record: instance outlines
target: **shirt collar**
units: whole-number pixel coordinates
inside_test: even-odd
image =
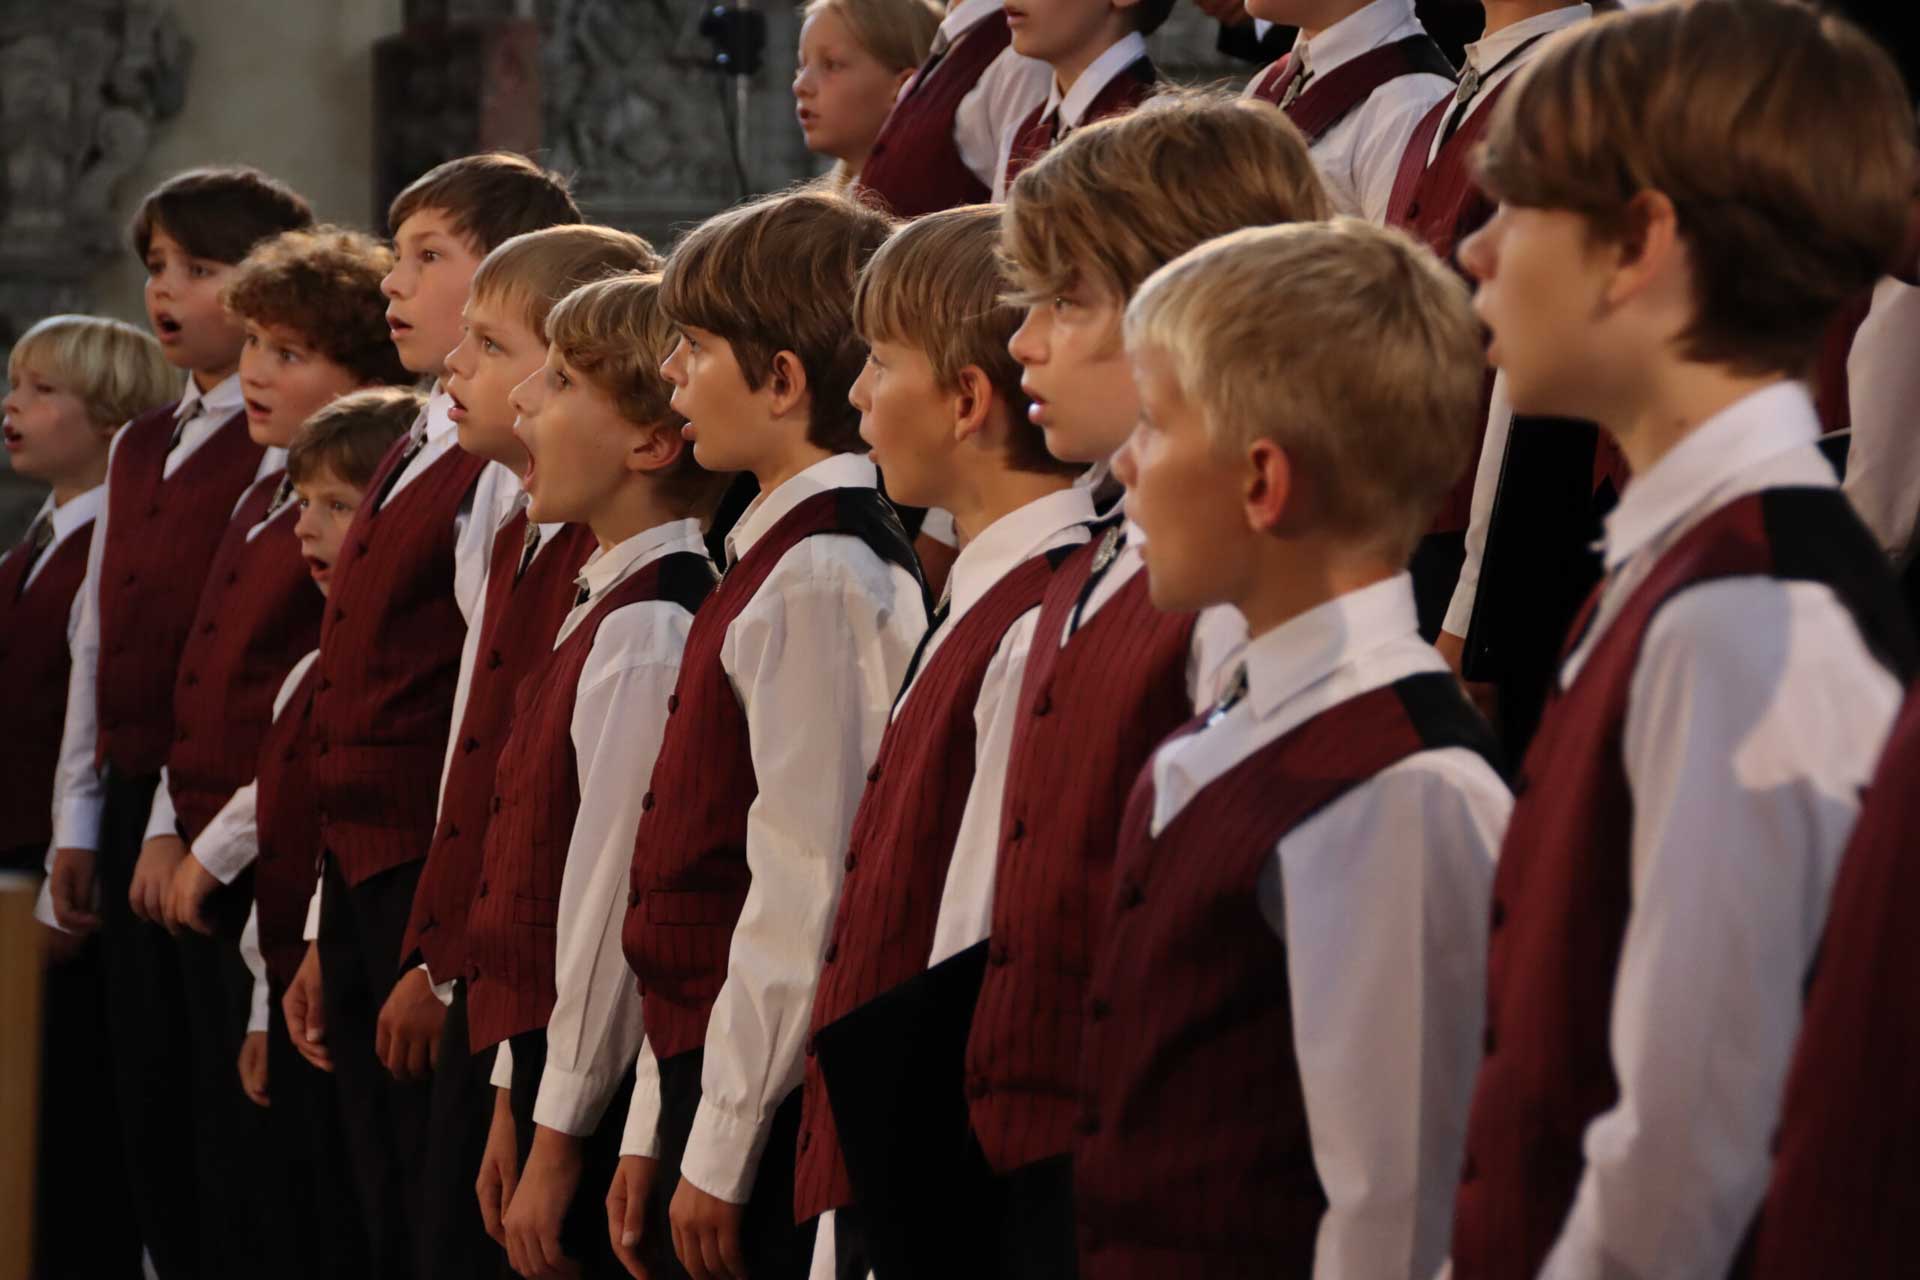
[[[73,532],[98,517],[105,501],[105,485],[98,485],[70,499],[56,508],[50,495],[45,499],[35,519],[45,516],[49,518],[53,531],[53,545],[57,545]]]
[[[1405,25],[1415,22],[1413,0],[1373,0],[1362,8],[1326,28],[1310,41],[1303,31],[1296,40],[1292,50],[1307,70],[1317,75],[1325,75],[1341,65],[1391,41]]]
[[[611,548],[596,549],[584,564],[576,580],[576,585],[588,592],[588,603],[597,600],[645,566],[668,554],[683,551],[707,554],[699,520],[688,518],[668,522],[642,531]]]
[[[937,34],[937,40],[944,40],[948,49],[972,28],[1004,8],[1004,0],[962,0],[959,4],[952,6],[940,23]]]
[[[1125,69],[1148,54],[1144,39],[1138,31],[1130,31],[1096,58],[1075,82],[1071,89],[1062,94],[1057,75],[1053,77],[1048,100],[1042,114],[1042,120],[1056,113],[1064,130],[1078,127],[1093,101],[1104,88]]]
[[[1248,680],[1248,702],[1255,716],[1263,720],[1367,653],[1383,645],[1418,636],[1418,618],[1410,575],[1403,573],[1325,602],[1248,643],[1244,651]]]
[[[1069,487],[1034,500],[997,519],[961,548],[949,576],[950,619],[955,621],[1011,571],[1040,552],[1047,542],[1067,528],[1088,523],[1095,517],[1090,490]]]
[[[1694,513],[1716,506],[1729,491],[1740,488],[1741,475],[1793,449],[1812,445],[1819,433],[1819,421],[1809,393],[1803,383],[1786,379],[1739,400],[1686,435],[1644,474],[1636,475],[1605,522],[1603,546],[1606,571],[1610,573]]]
[[[844,453],[833,455],[810,466],[770,491],[761,493],[751,502],[725,540],[729,562],[736,562],[750,551],[754,544],[803,501],[822,492],[838,488],[872,488],[877,486],[878,472],[865,454]]]
[[[1528,41],[1540,36],[1555,32],[1592,18],[1591,4],[1581,3],[1552,10],[1518,22],[1465,46],[1466,61],[1484,76],[1510,54]]]
[[[204,392],[200,390],[197,380],[190,376],[186,379],[186,386],[174,413],[176,422],[187,420],[197,409],[217,423],[245,409],[245,402],[237,371]]]

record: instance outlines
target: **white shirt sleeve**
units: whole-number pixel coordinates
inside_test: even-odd
[[[908,661],[927,624],[919,588],[910,575],[883,563],[854,538],[820,534],[789,552],[727,634],[722,657],[744,702],[759,793],[748,812],[746,854],[752,880],[731,943],[727,975],[710,1016],[702,1074],[702,1097],[682,1163],[682,1175],[713,1196],[740,1205],[749,1197],[773,1113],[802,1078],[802,1053],[827,935],[837,904],[851,824]]]
[[[635,1083],[623,1132],[620,1153],[622,1157],[633,1156],[658,1159],[661,1149],[658,1131],[662,1102],[658,1062],[649,1043],[644,1038],[635,1061]]]
[[[94,763],[98,740],[96,683],[100,648],[99,613],[100,578],[111,503],[111,478],[103,486],[101,507],[92,527],[84,578],[76,596],[70,647],[71,663],[68,698],[56,774],[55,793],[58,800],[54,817],[55,846],[97,850],[105,792],[102,778]],[[122,438],[117,435],[109,451],[108,476],[112,474],[112,459]]]
[[[510,470],[498,463],[490,463],[482,472],[454,517],[455,536],[454,559],[454,594],[470,632],[479,625],[484,607],[486,583],[495,535],[520,491],[519,482]]]
[[[267,1032],[269,1024],[269,1002],[270,994],[266,967],[260,950],[258,934],[258,911],[256,905],[250,911],[239,941],[239,952],[252,978],[247,1033]]]
[[[1033,109],[1046,101],[1051,85],[1051,70],[1044,62],[1019,54],[1010,46],[1001,51],[959,103],[955,113],[954,138],[963,163],[984,186],[993,187],[1005,141]]]
[[[1920,344],[1920,290],[1888,277],[1876,288],[1870,312],[1857,333],[1847,364],[1851,435],[1843,490],[1888,555],[1902,565],[1911,554],[1916,517],[1920,515],[1920,443],[1911,439],[1912,407],[1920,401],[1920,362],[1911,357]]]
[[[1647,633],[1631,688],[1622,752],[1634,800],[1630,913],[1616,983],[1609,1038],[1620,1101],[1589,1126],[1584,1141],[1586,1168],[1569,1218],[1541,1276],[1550,1278],[1630,1276],[1645,1280],[1724,1275],[1766,1189],[1772,1131],[1801,1014],[1802,988],[1820,937],[1833,876],[1900,698],[1900,684],[1871,658],[1846,612],[1823,585],[1744,577],[1694,587],[1662,608]]]
[[[640,803],[660,748],[691,615],[674,603],[650,602],[621,608],[603,619],[577,691],[571,733],[579,769],[580,805],[569,843],[558,908],[556,940],[556,1002],[547,1028],[548,1052],[534,1110],[535,1123],[575,1136],[593,1132],[642,1040],[641,998],[625,962],[621,939]]]
[[[510,1040],[504,1040],[498,1044],[493,1066],[489,1079],[489,1084],[496,1089],[512,1089],[513,1059]]]
[[[175,836],[179,834],[177,814],[170,793],[170,771],[163,765],[150,808],[148,820],[142,840],[150,840],[160,836]]]
[[[989,936],[1008,760],[1014,729],[1019,720],[1019,696],[1040,613],[1037,609],[1022,615],[1006,632],[984,675],[974,713],[976,754],[973,780],[961,819],[937,915],[929,965],[937,964]]]
[[[1435,75],[1402,76],[1377,89],[1352,115],[1335,126],[1335,133],[1353,132],[1342,148],[1343,186],[1355,199],[1359,216],[1376,225],[1385,226],[1393,188],[1404,152],[1420,121],[1438,100],[1454,91],[1453,83]]]
[[[302,934],[303,940],[311,942],[317,940],[319,936],[322,907],[322,891],[323,881],[317,878],[309,903]]]
[[[1483,444],[1476,465],[1462,568],[1442,624],[1444,632],[1464,638],[1471,624],[1494,504],[1498,491],[1513,417],[1504,372],[1495,377]]]
[[[1315,1280],[1427,1280],[1446,1258],[1470,1096],[1481,1057],[1488,903],[1494,860],[1512,808],[1511,794],[1490,767],[1470,750],[1451,748],[1417,754],[1349,792],[1282,839],[1258,887],[1261,910],[1286,944],[1295,1041],[1315,1164],[1329,1203],[1317,1233]]]
[[[259,854],[257,819],[257,782],[249,781],[233,793],[226,803],[194,841],[191,851],[196,860],[221,884],[231,884],[242,871],[256,860]]]

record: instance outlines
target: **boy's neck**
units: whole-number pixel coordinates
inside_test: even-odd
[[[778,457],[753,464],[749,469],[754,475],[762,493],[770,493],[812,466],[834,456],[833,452],[801,439],[795,446]]]
[[[1002,518],[1040,499],[1071,487],[1071,477],[1056,473],[1024,471],[999,466],[975,476],[955,475],[956,482],[949,491],[938,495],[933,504],[949,511],[963,546]]]
[[[1101,29],[1101,34],[1082,47],[1062,56],[1051,64],[1062,98],[1070,91],[1091,65],[1125,37],[1131,29],[1130,10],[1112,10]]]
[[[1300,24],[1300,35],[1310,43],[1318,38],[1327,30],[1369,6],[1374,0],[1345,0],[1345,2],[1329,3],[1323,6],[1324,12],[1314,16],[1311,22]]]
[[[54,506],[59,507],[104,483],[107,469],[106,459],[104,453],[95,465],[74,475],[53,480],[50,484]]]
[[[616,493],[600,510],[590,513],[583,521],[594,535],[602,551],[607,552],[638,534],[682,518],[662,502],[653,481],[636,475]]]
[[[1485,21],[1481,39],[1525,20],[1563,8],[1572,7],[1564,0],[1484,0],[1483,5]]]
[[[1721,366],[1675,361],[1649,371],[1642,384],[1646,392],[1638,401],[1602,418],[1602,424],[1616,440],[1634,475],[1645,474],[1694,431],[1735,404],[1787,379],[1781,374],[1743,375]]]
[[[200,393],[204,395],[233,375],[237,370],[237,361],[231,365],[209,370],[194,369],[189,375]]]
[[[1250,588],[1241,598],[1230,602],[1240,611],[1247,625],[1249,639],[1255,639],[1339,597],[1396,576],[1399,570],[1376,554],[1324,543],[1274,542],[1253,573]]]

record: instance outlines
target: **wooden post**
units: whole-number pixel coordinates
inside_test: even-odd
[[[38,886],[34,878],[0,874],[0,1277],[23,1277],[29,1274],[37,1159],[38,1079],[41,1057],[42,952],[39,925],[32,914]]]

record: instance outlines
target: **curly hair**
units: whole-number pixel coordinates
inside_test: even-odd
[[[221,294],[226,309],[240,320],[291,329],[319,353],[367,383],[401,384],[412,381],[391,341],[380,283],[394,263],[392,251],[369,235],[335,226],[323,226],[286,232],[260,242],[239,265]]]

